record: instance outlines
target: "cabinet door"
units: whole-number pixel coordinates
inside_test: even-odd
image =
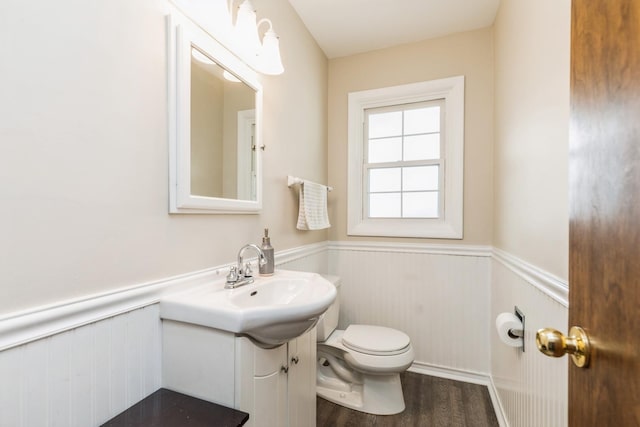
[[[281,369],[287,366],[288,355],[286,345],[271,349],[265,349],[258,347],[245,337],[236,337],[237,352],[235,373],[236,379],[236,408],[247,412],[251,415],[245,427],[287,427],[287,374]]]
[[[254,378],[254,406],[253,411],[250,415],[249,421],[253,427],[280,427],[289,425],[287,419],[287,374],[282,371],[277,371],[269,375]]]
[[[289,422],[289,427],[314,427],[316,424],[316,327],[312,330],[292,341],[289,344],[288,398],[289,402],[288,408]]]

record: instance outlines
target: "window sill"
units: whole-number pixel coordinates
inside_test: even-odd
[[[452,239],[463,239],[462,224],[462,220],[459,223],[447,222],[443,220],[407,219],[369,219],[367,220],[362,220],[356,223],[349,224],[347,234],[354,236],[398,237],[421,238]]]

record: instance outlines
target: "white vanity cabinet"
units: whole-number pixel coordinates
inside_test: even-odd
[[[286,344],[272,349],[260,348],[247,338],[211,328],[163,319],[163,387],[247,412],[251,415],[246,427],[314,427],[316,423],[316,327]]]

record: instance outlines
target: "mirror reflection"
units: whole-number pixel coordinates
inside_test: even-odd
[[[255,105],[256,99],[254,89],[238,79],[197,48],[192,46],[191,53],[191,112],[190,117],[191,195],[198,196],[256,201]]]

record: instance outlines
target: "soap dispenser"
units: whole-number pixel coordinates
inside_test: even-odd
[[[268,228],[264,228],[264,236],[262,239],[262,243],[261,250],[263,251],[266,261],[264,265],[259,265],[259,271],[260,275],[268,276],[274,274],[274,249],[271,245],[270,241],[270,237],[268,235]]]

